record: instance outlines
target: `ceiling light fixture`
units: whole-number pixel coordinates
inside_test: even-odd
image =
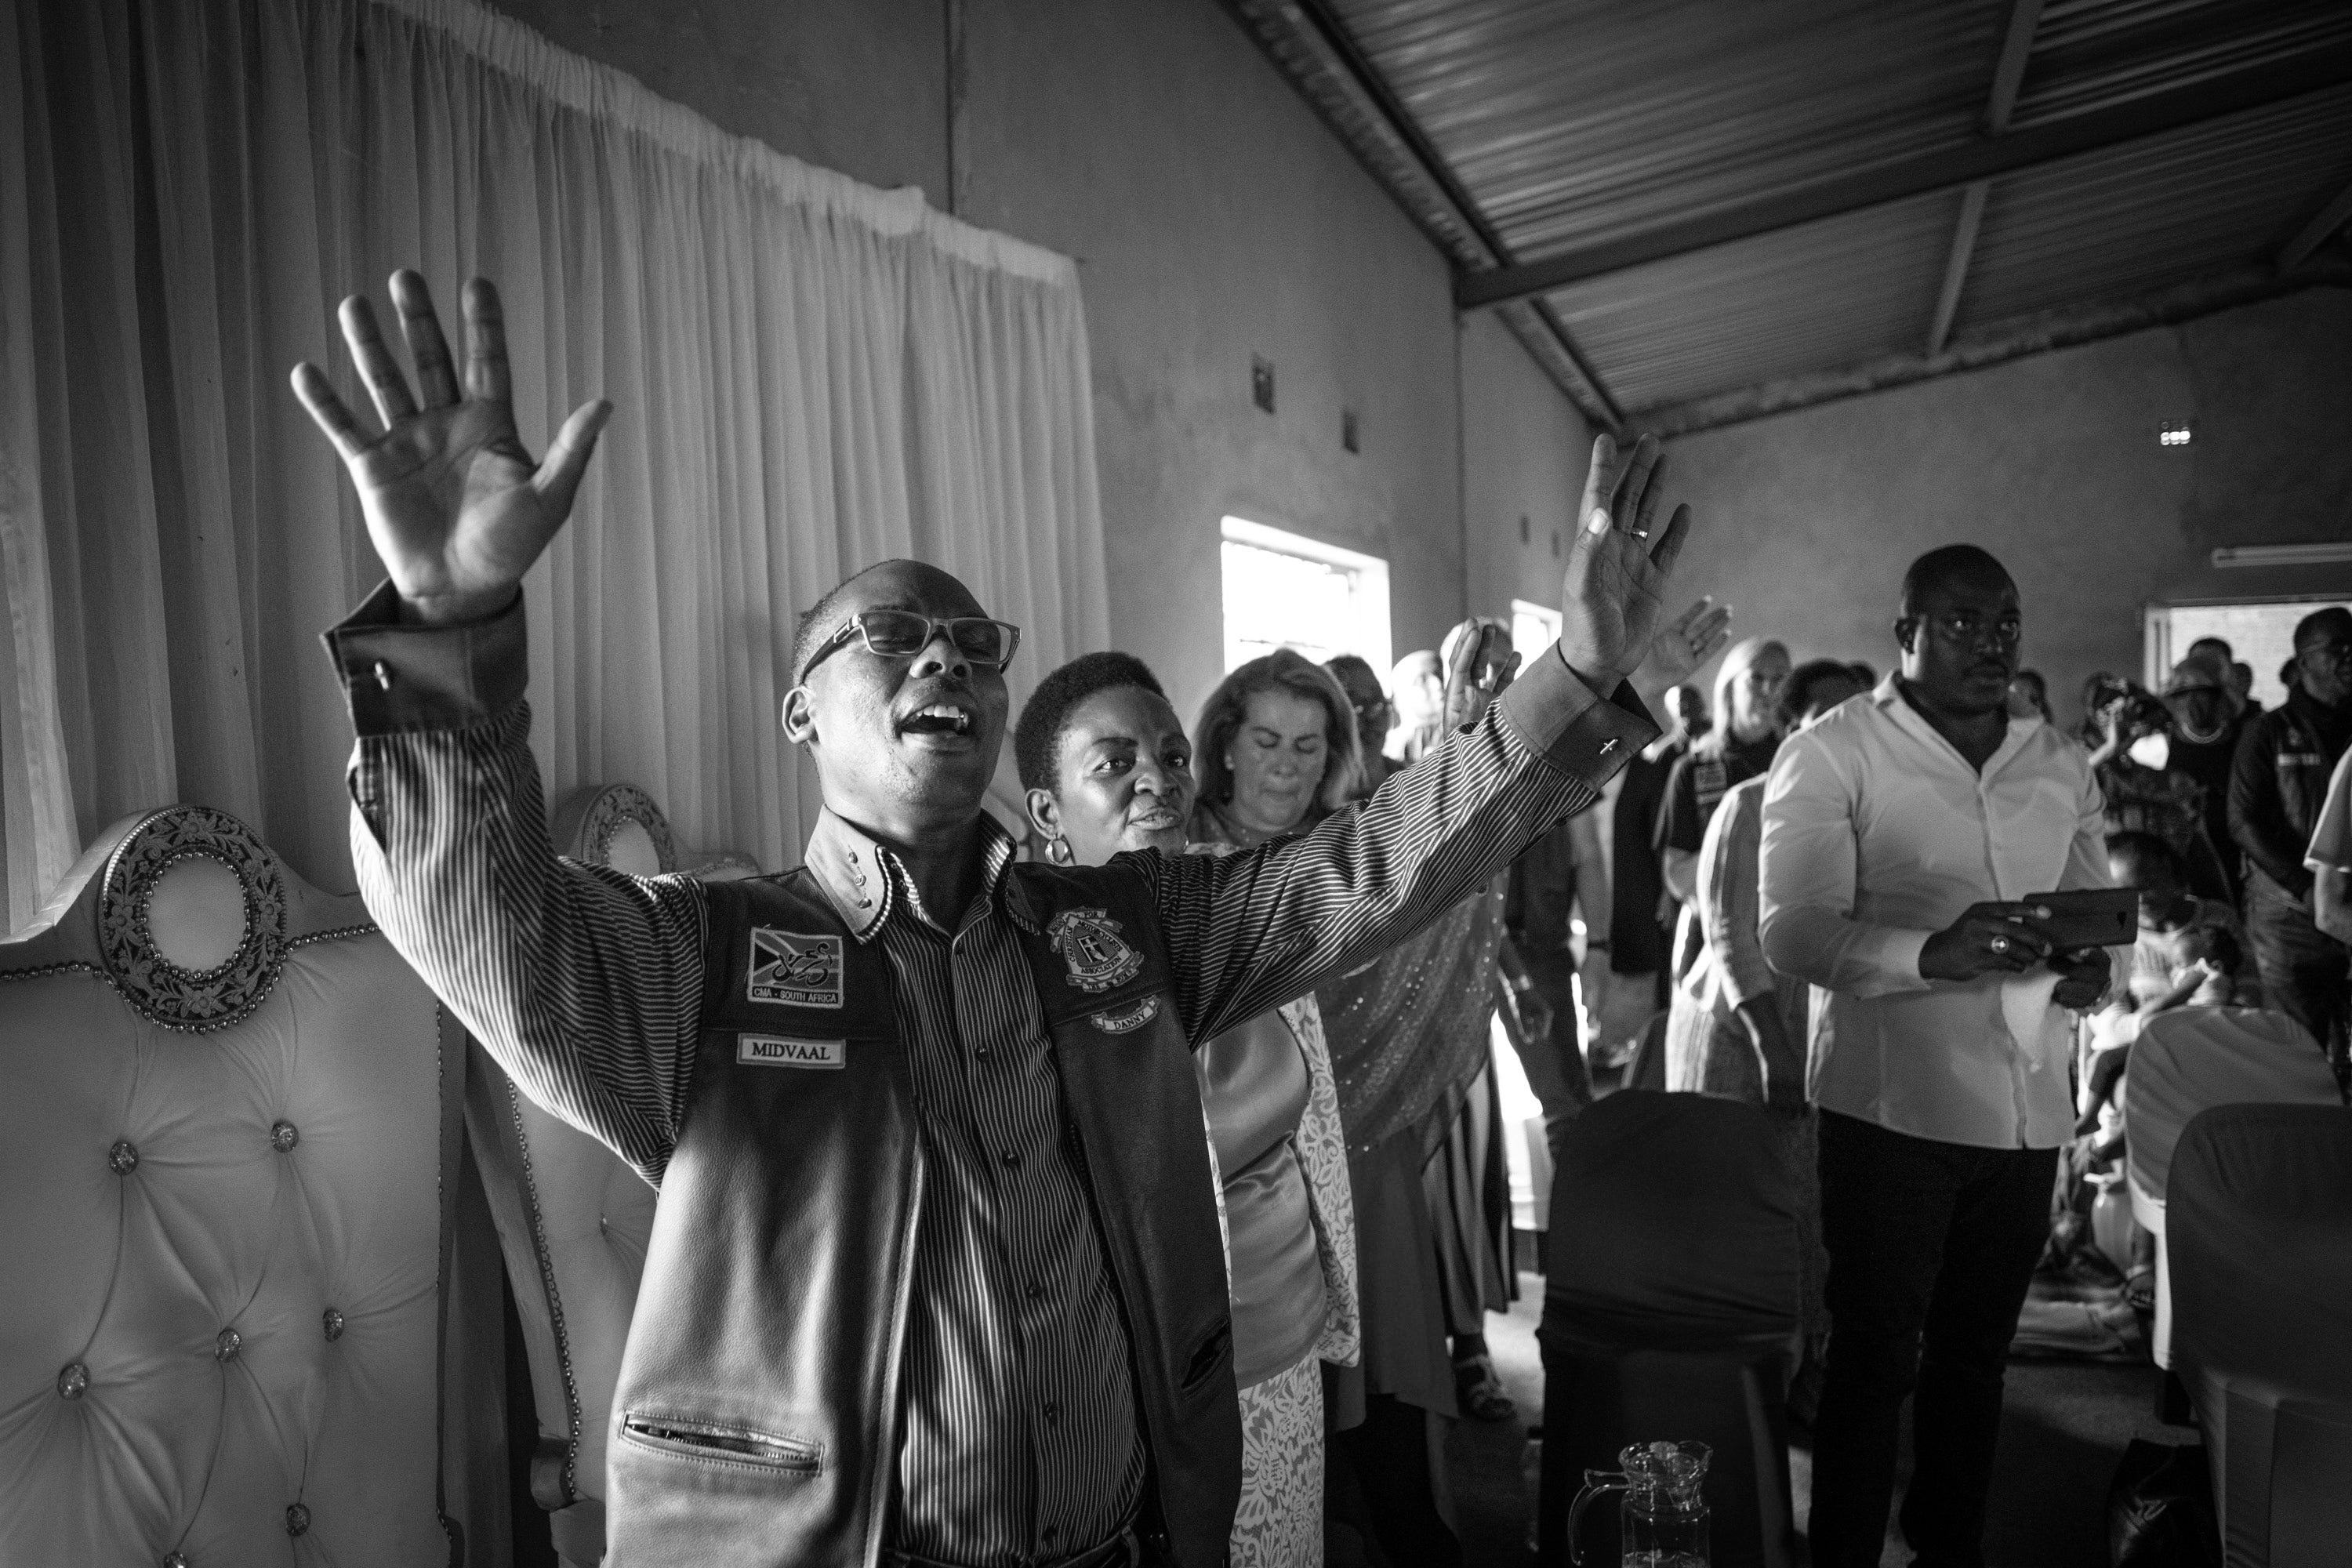
[[[2190,444],[2192,436],[2191,426],[2185,422],[2168,423],[2159,428],[2158,438],[2160,446],[2169,447],[2184,447]]]

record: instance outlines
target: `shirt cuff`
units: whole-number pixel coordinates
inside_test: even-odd
[[[526,626],[520,592],[508,608],[483,620],[438,626],[400,623],[398,593],[387,579],[352,615],[321,636],[344,689],[354,730],[362,736],[428,730],[460,730],[483,724],[523,699],[529,672]]]
[[[1496,703],[1501,720],[1530,748],[1557,769],[1597,789],[1659,735],[1660,730],[1629,683],[1621,683],[1612,697],[1605,700],[1569,668],[1556,643],[1505,689]]]

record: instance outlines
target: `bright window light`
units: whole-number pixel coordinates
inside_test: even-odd
[[[2186,423],[2167,424],[2159,428],[2159,445],[2168,447],[2184,447],[2191,443],[2191,427]]]
[[[1560,612],[1527,601],[1514,598],[1511,605],[1513,648],[1520,655],[1522,667],[1558,639],[1562,625]]]
[[[1223,518],[1223,585],[1225,667],[1228,670],[1281,647],[1289,647],[1319,663],[1344,652],[1361,656],[1385,679],[1391,662],[1387,563],[1383,560],[1238,517]]]

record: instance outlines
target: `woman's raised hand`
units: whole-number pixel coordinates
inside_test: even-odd
[[[404,617],[436,624],[478,619],[506,607],[525,574],[565,520],[611,405],[599,399],[573,410],[541,461],[534,464],[515,431],[500,303],[494,286],[478,278],[467,282],[463,298],[467,346],[463,390],[423,278],[405,268],[392,276],[391,293],[415,369],[422,406],[380,333],[370,303],[362,295],[345,299],[339,312],[344,336],[385,428],[372,436],[342,404],[321,370],[305,362],[292,372],[294,391],[346,462],[360,498],[373,542],[403,602]]]
[[[1690,527],[1689,507],[1675,507],[1661,531],[1655,530],[1664,464],[1655,437],[1643,436],[1622,461],[1615,442],[1606,435],[1597,437],[1563,584],[1560,652],[1571,669],[1597,692],[1610,693],[1650,657],[1666,584]]]

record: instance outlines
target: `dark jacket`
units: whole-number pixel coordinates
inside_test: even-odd
[[[925,1173],[908,1054],[897,1034],[887,956],[854,940],[810,871],[711,886],[700,1037],[682,1128],[668,1167],[614,1405],[609,1466],[612,1566],[873,1564],[880,1552],[898,1449],[898,1374]],[[1029,959],[1101,1237],[1123,1309],[1151,1468],[1145,1509],[1177,1564],[1223,1563],[1240,1486],[1241,1436],[1224,1271],[1193,1063],[1169,994],[1168,961],[1153,902],[1130,869],[1014,866],[1004,895]],[[811,1006],[746,1000],[752,931],[788,932],[816,963]],[[1079,917],[1056,944],[1055,919]]]
[[[2281,706],[2263,712],[2247,723],[2233,763],[2229,804],[2231,834],[2251,862],[2250,882],[2256,890],[2270,890],[2300,901],[2307,900],[2314,877],[2302,864],[2334,768],[2352,735],[2352,708],[2328,709],[2296,687]]]

